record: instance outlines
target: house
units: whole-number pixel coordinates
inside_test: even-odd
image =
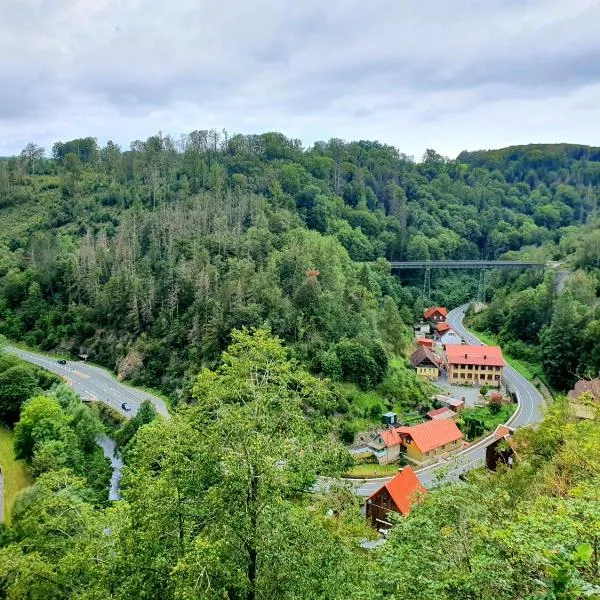
[[[407,466],[370,496],[366,499],[366,517],[371,521],[371,525],[379,531],[384,532],[390,529],[392,525],[387,519],[389,512],[395,512],[407,516],[413,504],[427,493],[411,467]]]
[[[442,334],[439,339],[440,343],[444,346],[453,345],[458,345],[462,344],[462,338],[451,329]]]
[[[452,418],[456,417],[456,413],[447,407],[443,407],[431,410],[427,413],[427,417],[432,420],[439,420]]]
[[[440,359],[429,347],[420,347],[411,355],[410,359],[411,363],[416,370],[418,374],[431,380],[435,380],[439,378],[439,371]]]
[[[461,412],[465,406],[465,402],[464,398],[460,400],[452,397],[441,394],[437,394],[435,397],[442,405],[447,407],[456,413]]]
[[[440,336],[446,332],[451,330],[450,326],[447,322],[443,321],[445,322],[440,322],[436,324],[435,328],[435,332],[437,333],[439,338]]]
[[[428,308],[424,310],[423,317],[425,321],[433,321],[437,323],[446,320],[447,314],[447,309],[444,307],[437,307],[433,306]]]
[[[433,339],[429,339],[424,337],[419,337],[417,340],[417,344],[422,347],[427,347],[431,349],[433,348]]]
[[[407,458],[414,462],[419,463],[460,448],[463,441],[463,434],[452,419],[444,419],[442,420],[432,420],[409,427],[402,426],[393,430],[400,439],[400,443],[405,449]]]
[[[431,334],[431,325],[428,323],[421,323],[419,324],[414,326],[413,330],[414,328],[415,335],[419,337],[429,335]]]
[[[392,428],[390,429],[386,429],[380,432],[375,439],[368,443],[368,444],[379,464],[388,464],[393,462],[399,458],[401,449],[402,449],[400,437],[396,430]]]
[[[515,459],[515,445],[513,441],[512,436],[514,429],[505,425],[498,425],[493,435],[494,439],[486,448],[486,465],[489,470],[496,471],[499,464],[512,465]]]
[[[504,364],[501,348],[497,346],[447,345],[446,350],[447,371],[450,384],[462,384],[481,385],[485,383],[493,385],[500,385]]]

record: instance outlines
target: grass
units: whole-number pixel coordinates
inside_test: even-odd
[[[345,475],[345,477],[358,478],[370,478],[391,476],[398,473],[399,467],[397,464],[393,464],[381,465],[377,463],[361,463],[353,466]]]
[[[533,381],[537,378],[543,379],[542,368],[540,364],[527,361],[522,359],[518,359],[510,355],[503,348],[503,355],[507,363],[530,381]],[[499,345],[498,341],[496,336],[488,332],[483,332],[474,330],[478,338],[487,345]]]
[[[483,421],[485,428],[485,432],[482,437],[483,437],[494,431],[498,425],[503,424],[507,421],[517,408],[517,404],[502,404],[500,410],[496,415],[491,411],[489,406],[478,407],[465,409],[461,414],[462,416],[469,415],[475,416]]]
[[[32,480],[24,461],[20,460],[15,460],[13,446],[14,434],[9,430],[0,426],[0,466],[2,470],[4,481],[4,517],[7,524],[10,524],[10,514],[17,494],[23,489],[31,485]]]

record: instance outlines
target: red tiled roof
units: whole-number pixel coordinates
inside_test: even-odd
[[[450,326],[445,322],[441,322],[436,324],[435,329],[440,333],[451,330]]]
[[[437,312],[444,317],[448,316],[447,315],[447,309],[444,307],[430,307],[424,311],[424,320],[428,320]]]
[[[505,425],[498,425],[495,431],[494,432],[494,437],[497,439],[501,439],[513,433],[513,429]]]
[[[501,366],[505,365],[500,346],[480,346],[458,345],[447,345],[446,350],[447,360],[448,364],[455,364]]]
[[[421,346],[428,347],[432,347],[433,345],[433,341],[434,340],[423,337],[421,337],[417,339],[417,343]]]
[[[431,419],[450,418],[454,417],[456,413],[447,407],[442,407],[440,408],[431,410],[427,412],[427,416]]]
[[[409,515],[412,504],[419,495],[428,493],[422,485],[411,467],[407,466],[390,480],[370,496],[367,500],[369,500],[385,488],[398,509],[404,515]]]
[[[400,437],[395,429],[389,429],[381,432],[380,435],[385,446],[389,448],[400,444]]]
[[[424,453],[447,444],[463,437],[462,433],[453,420],[432,420],[410,427],[399,427],[395,429],[398,433],[410,436],[419,450]]]

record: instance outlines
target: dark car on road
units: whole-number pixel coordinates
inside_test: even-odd
[[[121,405],[122,409],[126,411],[130,411],[131,409],[130,405],[128,403],[124,402]]]
[[[68,362],[64,359],[60,359],[56,362],[58,362],[58,364],[62,365],[66,365],[67,363]]]

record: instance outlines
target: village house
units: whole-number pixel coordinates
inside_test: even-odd
[[[447,314],[447,309],[444,307],[437,307],[433,306],[428,308],[424,310],[423,317],[425,321],[433,321],[437,323],[441,322],[446,320]]]
[[[505,425],[498,425],[493,435],[495,440],[486,447],[486,465],[489,470],[496,471],[499,464],[504,464],[510,466],[514,463],[515,457],[515,445],[512,436],[514,429]]]
[[[450,419],[454,418],[458,415],[448,407],[442,407],[440,408],[431,410],[427,412],[427,417],[432,420]]]
[[[413,503],[427,493],[411,467],[407,466],[370,496],[366,501],[366,517],[370,520],[373,527],[383,534],[393,526],[387,519],[390,512],[395,512],[405,516],[409,514]]]
[[[434,343],[433,339],[423,337],[419,337],[417,340],[417,344],[422,347],[426,347],[432,349]]]
[[[449,328],[449,330],[443,333],[439,338],[440,343],[444,346],[453,345],[460,345],[463,341],[461,337],[453,330]]]
[[[452,330],[450,326],[447,322],[443,321],[445,322],[440,322],[435,325],[435,335],[438,340],[442,335],[448,331]]]
[[[439,367],[441,360],[430,348],[424,346],[419,348],[411,355],[410,359],[411,363],[416,370],[417,374],[431,380],[435,380],[439,378]]]
[[[457,399],[450,396],[445,395],[441,394],[437,394],[435,397],[437,401],[441,403],[443,406],[447,407],[456,413],[460,413],[464,409],[465,405],[465,399]]]
[[[418,464],[448,453],[461,447],[463,442],[463,434],[452,419],[432,420],[416,425],[408,427],[399,427],[394,430],[399,437],[408,459]]]
[[[447,372],[450,384],[466,385],[464,384],[479,385],[486,383],[490,385],[500,385],[504,365],[504,361],[500,347],[492,346],[447,345],[446,350]]]

